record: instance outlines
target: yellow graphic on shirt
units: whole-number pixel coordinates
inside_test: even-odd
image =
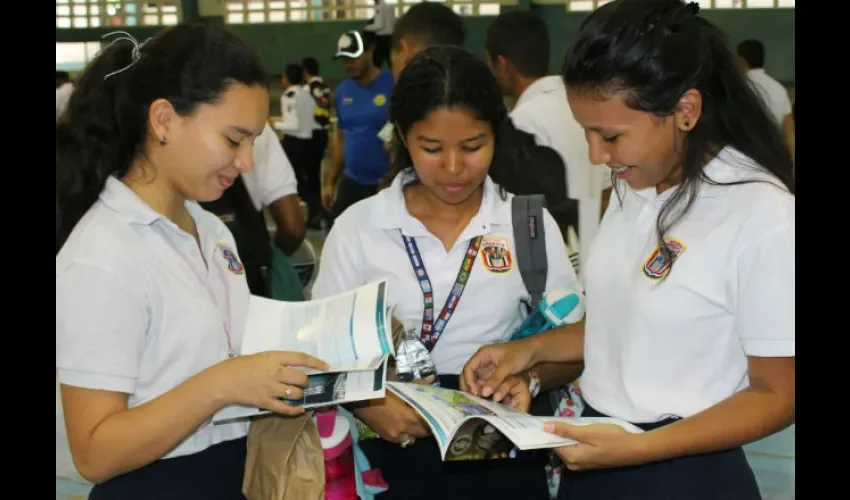
[[[378,94],[374,97],[373,101],[374,105],[378,107],[384,106],[386,104],[387,100],[386,96],[383,94]]]

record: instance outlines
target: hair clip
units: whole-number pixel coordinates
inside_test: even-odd
[[[102,36],[103,39],[117,35],[123,35],[111,42],[110,46],[113,44],[122,40],[126,40],[133,44],[133,49],[131,55],[131,62],[123,68],[112,72],[104,76],[104,81],[111,76],[121,73],[129,69],[140,60],[141,56],[140,49],[151,39],[149,38],[140,43],[131,35],[124,31],[114,31],[106,34]]]

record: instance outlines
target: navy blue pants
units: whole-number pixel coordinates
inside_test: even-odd
[[[116,477],[94,487],[88,496],[89,500],[245,500],[241,492],[245,466],[247,437],[214,445],[201,452],[185,456],[159,460],[139,469]]]
[[[361,441],[361,447],[368,458],[371,466],[379,468],[390,490],[376,496],[376,500],[548,500],[549,496],[544,466],[546,457],[542,452],[524,452],[514,459],[454,462],[442,462],[436,441],[432,438],[416,440],[412,446],[403,449],[399,445],[379,439]],[[440,383],[442,387],[458,389],[458,376],[440,375]]]
[[[753,472],[741,447],[729,450],[685,457],[631,467],[574,472],[564,469],[558,500],[762,500]],[[672,423],[674,418],[652,424],[635,424],[647,431]],[[605,416],[587,405],[582,416]]]

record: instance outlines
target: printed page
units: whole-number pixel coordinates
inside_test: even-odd
[[[455,432],[467,417],[478,417],[488,415],[507,415],[524,416],[525,414],[504,406],[462,392],[429,385],[421,385],[409,383],[389,382],[389,389],[398,395],[419,412],[430,426],[444,457]]]
[[[544,431],[543,428],[546,422],[562,422],[574,425],[607,424],[617,425],[629,432],[638,433],[644,432],[641,429],[627,422],[615,418],[599,417],[542,417],[525,415],[521,416],[481,417],[496,428],[520,450],[547,449],[578,444],[575,440],[561,437]]]
[[[296,401],[284,401],[293,406],[302,406],[306,409],[318,408],[353,402],[384,398],[386,394],[386,385],[387,357],[385,356],[376,371],[362,371],[327,373],[317,373],[308,376],[308,386],[304,391],[303,399]],[[232,405],[223,409],[213,417],[213,422],[218,423],[270,413],[266,410],[238,405]]]
[[[641,433],[641,429],[627,422],[615,418],[591,417],[536,417],[489,400],[458,391],[431,386],[393,382],[389,382],[389,389],[398,395],[420,413],[432,429],[441,451],[444,460],[470,460],[508,458],[515,456],[516,450],[546,449],[576,444],[573,440],[545,432],[542,428],[546,422],[559,421],[579,425],[606,423],[618,425],[630,432]]]
[[[355,290],[321,300],[301,302],[285,302],[252,296],[242,346],[242,354],[251,354],[272,350],[304,352],[323,360],[331,366],[328,372],[374,370],[385,356],[392,353],[391,333],[388,328],[386,300],[386,280],[366,285]]]

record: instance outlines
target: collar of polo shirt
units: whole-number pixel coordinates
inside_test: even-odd
[[[762,168],[758,167],[744,155],[733,148],[727,146],[718,153],[717,157],[711,160],[704,168],[705,175],[714,182],[723,183],[742,181],[741,169],[752,168],[751,172],[744,176],[743,180],[754,180],[769,182],[784,190],[788,190],[778,180]],[[650,201],[657,201],[662,202],[670,198],[678,187],[673,187],[658,195],[655,186],[632,192]],[[701,198],[710,198],[728,195],[728,186],[716,185],[704,181],[697,194]]]
[[[555,92],[565,92],[565,86],[560,76],[555,76],[553,75],[540,78],[527,87],[522,93],[517,100],[515,107],[517,107],[526,102],[531,100],[537,95],[544,93]]]
[[[403,188],[412,178],[412,167],[396,176],[391,185],[379,194],[371,214],[371,221],[377,227],[388,230],[395,229],[401,229],[404,234],[412,237],[425,236],[429,234],[426,228],[417,220],[411,216],[405,206]],[[491,224],[512,224],[511,204],[501,199],[498,186],[487,176],[484,183],[481,207],[470,223],[470,228],[475,223],[480,224],[481,230],[476,234],[488,234]]]
[[[132,224],[147,226],[161,220],[165,223],[176,228],[177,226],[163,215],[157,212],[145,202],[134,192],[122,182],[113,176],[109,176],[106,185],[100,196],[101,201],[108,207],[126,219]],[[199,226],[203,225],[204,229],[208,229],[207,213],[194,201],[186,201],[185,205],[190,214]],[[197,230],[202,231],[201,226]]]

